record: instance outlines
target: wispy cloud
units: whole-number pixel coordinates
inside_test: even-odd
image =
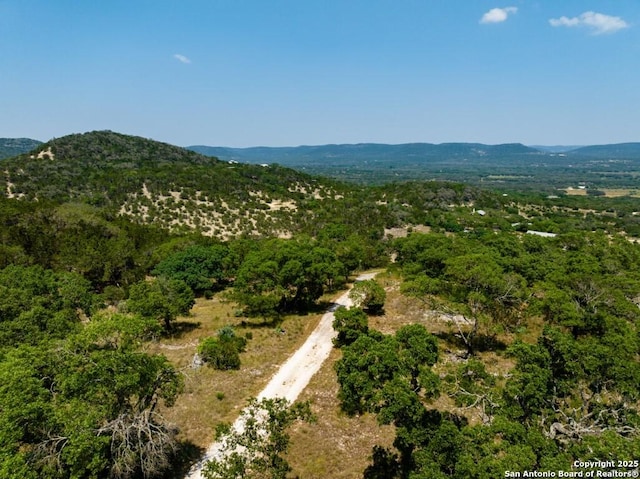
[[[591,11],[587,11],[576,17],[570,17],[563,16],[559,18],[553,18],[549,20],[550,25],[557,27],[586,27],[590,29],[594,35],[614,33],[622,29],[629,27],[629,24],[620,17],[598,13]]]
[[[173,57],[182,63],[186,64],[190,64],[191,62],[191,60],[187,57],[181,54],[174,54]]]
[[[480,20],[480,23],[484,24],[491,23],[500,23],[506,21],[509,15],[517,13],[517,7],[509,6],[511,7],[499,8],[494,8],[485,13]]]

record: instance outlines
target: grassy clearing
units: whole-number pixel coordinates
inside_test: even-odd
[[[633,197],[635,198],[640,197],[640,190],[632,188],[600,188],[599,190],[603,192],[605,197],[613,198],[622,197]],[[588,189],[577,189],[570,187],[565,190],[567,195],[574,196],[588,196]]]
[[[181,429],[181,437],[204,449],[213,441],[216,424],[235,420],[249,397],[257,395],[284,361],[302,344],[321,318],[322,312],[305,316],[288,316],[280,325],[248,324],[246,318],[235,318],[236,304],[224,302],[218,294],[212,300],[198,299],[190,317],[180,319],[181,334],[147,345],[148,350],[166,355],[185,375],[185,390],[174,407],[163,411],[166,418]],[[338,385],[333,365],[341,356],[340,350],[334,350],[300,396],[300,400],[309,400],[317,420],[315,424],[299,424],[291,430],[291,448],[288,456],[294,475],[310,479],[331,477],[338,479],[359,478],[369,463],[373,446],[391,447],[395,434],[393,426],[380,426],[372,414],[351,418],[341,412],[337,397]],[[406,297],[400,293],[401,276],[392,272],[381,272],[376,279],[385,289],[387,296],[384,314],[370,317],[370,327],[391,335],[405,324],[422,323],[431,332],[442,338],[451,332],[451,326],[427,314],[428,305],[418,299]],[[194,371],[190,365],[200,339],[214,335],[225,325],[234,325],[238,334],[252,333],[253,337],[248,343],[247,351],[241,355],[243,365],[239,371],[217,371],[206,366]],[[443,377],[462,361],[459,345],[440,339],[441,359],[434,369]],[[490,373],[501,377],[515,365],[503,352],[483,352],[478,355]],[[466,415],[472,423],[481,420],[478,411],[458,409],[451,398],[443,394],[431,407]],[[525,342],[535,342],[543,323],[532,319],[516,335]],[[499,337],[507,345],[515,339],[516,334],[504,334]]]
[[[607,190],[606,188],[601,190],[605,193],[605,197],[621,197],[625,196],[634,197],[640,197],[640,191],[636,189],[623,189],[625,188],[617,189],[612,188]]]
[[[258,321],[249,323],[245,318],[236,318],[234,313],[237,308],[235,304],[223,302],[218,294],[211,301],[199,297],[189,317],[180,318],[178,326],[181,332],[170,338],[165,338],[158,342],[147,345],[148,352],[163,354],[178,368],[183,372],[185,388],[173,408],[166,408],[162,412],[166,419],[180,428],[181,439],[188,440],[197,446],[205,448],[213,441],[215,426],[221,422],[232,422],[246,404],[247,399],[258,394],[264,387],[280,365],[301,345],[320,320],[321,314],[286,317],[278,326],[265,324]],[[248,341],[246,353],[241,353],[242,366],[239,371],[218,371],[207,366],[195,370],[190,366],[200,340],[216,335],[218,330],[227,325],[233,326],[239,335],[252,334],[253,338]]]

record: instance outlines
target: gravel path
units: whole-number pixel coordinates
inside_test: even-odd
[[[334,311],[341,306],[350,307],[352,303],[347,292],[340,296],[327,312],[323,316],[318,325],[299,349],[282,365],[263,390],[258,394],[258,399],[279,397],[284,398],[291,402],[295,401],[314,375],[320,368],[329,355],[333,346],[332,340],[336,334],[332,326],[334,319]],[[192,467],[185,479],[203,479],[201,472],[203,465],[210,459],[218,456],[223,444],[219,442],[214,442],[208,449],[204,457]],[[243,428],[242,413],[232,426],[240,432]],[[368,273],[358,276],[355,281],[372,279],[376,273]]]

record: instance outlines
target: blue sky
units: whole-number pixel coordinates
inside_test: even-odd
[[[0,0],[0,137],[29,137],[41,140],[98,129],[108,129],[180,145],[271,146],[336,143],[467,142],[545,144],[593,144],[640,141],[640,1],[636,0],[287,0]]]

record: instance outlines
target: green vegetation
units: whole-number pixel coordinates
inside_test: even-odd
[[[35,345],[46,339],[60,339],[79,329],[80,315],[90,312],[94,302],[89,283],[83,277],[73,273],[56,273],[38,266],[26,266],[10,265],[0,271],[0,342],[0,352],[18,344],[26,344]]]
[[[167,331],[171,330],[172,322],[180,315],[186,315],[194,304],[194,293],[184,281],[166,278],[162,276],[149,281],[142,281],[131,286],[127,303],[127,311],[161,322]]]
[[[186,283],[194,293],[201,294],[212,289],[225,278],[225,259],[228,254],[225,246],[219,245],[208,247],[196,245],[173,254],[162,261],[151,271],[154,275],[182,281]]]
[[[163,416],[180,397],[184,378],[155,343],[178,338],[198,323],[185,321],[197,297],[225,311],[198,346],[202,360],[237,382],[247,355],[261,345],[245,329],[279,342],[287,336],[269,333],[289,314],[322,311],[329,295],[344,287],[358,270],[388,267],[403,283],[392,292],[382,280],[358,282],[350,293],[356,307],[335,311],[336,347],[342,350],[336,369],[341,407],[347,415],[375,415],[380,424],[392,426],[395,442],[374,449],[365,478],[454,477],[501,478],[506,470],[568,469],[574,460],[636,458],[640,452],[640,341],[640,246],[640,216],[635,198],[549,195],[547,190],[494,192],[459,183],[413,181],[365,187],[314,177],[275,165],[267,167],[223,162],[172,146],[109,132],[96,132],[53,140],[24,155],[2,161],[7,172],[0,185],[0,476],[11,478],[150,478],[174,475],[190,444]],[[251,402],[268,413],[254,414],[249,433],[266,424],[271,432],[255,442],[252,459],[236,457],[208,466],[209,477],[286,477],[287,428],[296,421],[309,419],[309,406]],[[410,324],[387,330],[384,316],[400,295],[420,309]],[[231,385],[210,388],[216,405],[229,408]],[[230,441],[240,444],[247,438],[232,435]],[[518,177],[503,167],[499,175]],[[607,188],[604,180],[591,190]]]
[[[356,307],[359,307],[371,314],[380,314],[383,310],[386,297],[386,294],[383,288],[374,280],[367,280],[356,282],[349,294],[350,299],[351,299]]]
[[[368,333],[368,318],[366,313],[360,308],[351,308],[339,307],[334,314],[333,328],[338,333],[334,340],[334,345],[337,347],[347,346],[351,344],[362,334]]]
[[[393,338],[364,328],[356,340],[343,345],[344,356],[336,365],[343,411],[349,414],[374,412],[381,423],[396,425],[394,449],[376,449],[364,477],[498,477],[507,470],[570,470],[573,460],[597,460],[605,450],[608,458],[623,460],[640,449],[637,383],[640,378],[638,331],[640,286],[638,246],[623,239],[612,239],[603,234],[569,234],[551,238],[489,233],[471,236],[413,235],[396,241],[399,264],[406,278],[403,290],[426,303],[435,321],[446,321],[451,329],[438,335],[449,347],[462,347],[457,361],[440,362],[434,337],[413,325],[400,329]],[[514,359],[514,369],[496,376],[488,374],[482,359],[488,352]],[[434,408],[434,400],[444,392],[456,402],[457,410]],[[532,342],[523,340],[533,321],[537,316],[543,319],[542,329]],[[441,381],[434,371],[438,370],[448,371]],[[509,344],[503,343],[506,337],[516,338]]]
[[[218,331],[217,337],[211,337],[204,340],[198,347],[198,351],[203,361],[214,368],[222,370],[239,369],[241,364],[240,353],[245,351],[247,339],[236,335],[235,330],[231,327],[225,327]]]
[[[41,143],[40,141],[24,138],[0,138],[0,159],[9,158],[20,154],[29,152],[39,146]]]
[[[137,345],[154,330],[155,324],[135,317],[108,315],[94,317],[89,325],[59,341],[51,339],[33,345],[24,343],[5,351],[0,362],[0,452],[2,476],[10,478],[77,477],[119,477],[154,476],[167,468],[177,447],[176,433],[155,410],[160,401],[171,404],[180,390],[181,382],[178,374],[165,358],[139,352]]]
[[[233,298],[245,307],[245,314],[273,317],[281,313],[308,309],[321,297],[326,290],[335,290],[349,272],[332,251],[319,245],[314,241],[308,239],[294,240],[282,240],[274,239],[261,244],[259,248],[247,254],[245,259],[238,271],[235,282]]]
[[[288,427],[299,421],[313,421],[309,403],[299,403],[289,404],[287,400],[282,398],[271,399],[266,398],[261,400],[251,399],[243,414],[243,429],[239,431],[228,426],[219,429],[218,440],[224,443],[222,458],[209,461],[203,470],[203,476],[208,479],[234,479],[255,478],[286,479],[291,469],[285,457],[289,444]]]

